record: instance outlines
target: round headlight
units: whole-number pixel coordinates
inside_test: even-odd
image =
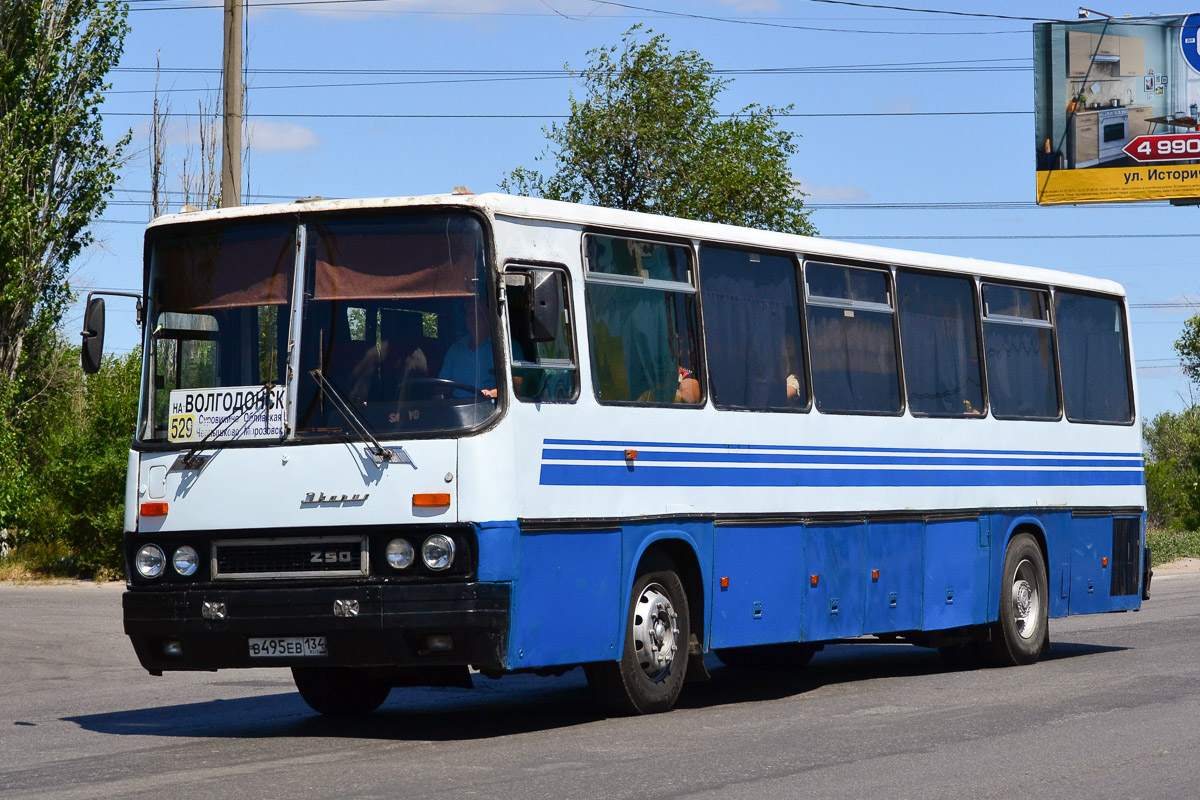
[[[186,577],[193,575],[197,571],[199,564],[199,557],[195,549],[186,545],[178,548],[173,555],[173,565],[176,572],[180,575]]]
[[[422,557],[425,564],[430,570],[441,571],[449,568],[453,563],[455,551],[453,540],[446,536],[436,533],[425,540],[422,547]]]
[[[147,544],[138,549],[135,559],[135,565],[138,572],[142,577],[150,579],[156,578],[162,575],[166,563],[165,554],[159,546],[152,544]]]
[[[389,565],[396,569],[404,569],[410,566],[414,561],[415,555],[414,548],[407,540],[400,538],[389,542],[386,549],[386,558]]]

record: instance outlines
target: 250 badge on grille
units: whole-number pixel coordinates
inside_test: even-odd
[[[326,636],[313,636],[309,637],[277,637],[249,638],[249,657],[316,657],[328,655]]]

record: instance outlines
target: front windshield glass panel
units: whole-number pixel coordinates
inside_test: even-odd
[[[201,440],[276,439],[283,435],[282,403],[295,255],[295,224],[289,221],[260,224],[176,228],[152,233],[146,341],[147,377],[139,435],[143,441],[197,442]]]
[[[297,434],[304,436],[354,436],[361,425],[380,438],[468,429],[485,422],[496,410],[497,377],[492,338],[496,313],[487,305],[484,236],[479,220],[464,214],[423,215],[328,219],[309,223],[307,238],[307,274],[297,393]]]

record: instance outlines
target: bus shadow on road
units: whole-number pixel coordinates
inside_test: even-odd
[[[605,715],[592,698],[581,669],[575,669],[555,679],[518,674],[494,681],[475,675],[475,689],[439,688],[395,689],[379,711],[361,719],[341,720],[322,717],[309,709],[294,691],[127,710],[62,718],[89,731],[112,735],[246,739],[276,737],[446,741],[489,738],[572,727],[602,721]],[[712,680],[687,686],[677,706],[682,709],[700,709],[722,705],[760,702],[798,696],[827,686],[880,679],[930,676],[961,671],[947,666],[937,651],[905,645],[852,645],[829,646],[806,667],[789,671],[746,670],[724,667],[711,655],[706,660]],[[1054,662],[1127,649],[1089,644],[1056,642],[1041,661]],[[209,684],[220,692],[221,681]]]
[[[682,708],[701,708],[716,705],[773,700],[796,696],[827,686],[881,679],[912,677],[974,671],[983,667],[952,667],[945,662],[937,650],[904,644],[859,643],[830,645],[816,655],[808,666],[790,670],[749,670],[724,667],[714,660],[710,665],[711,682],[689,686],[678,704]],[[1059,661],[1097,654],[1121,651],[1128,648],[1089,644],[1053,642],[1052,649],[1042,655],[1040,662]]]

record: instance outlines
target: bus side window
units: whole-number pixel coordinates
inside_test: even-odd
[[[585,238],[587,263],[586,306],[594,388],[598,401],[605,403],[700,406],[704,401],[703,382],[700,375],[698,315],[688,247],[678,245],[591,234]]]
[[[817,262],[805,262],[806,304],[814,397],[818,410],[827,413],[856,413],[899,414],[902,409],[894,327],[894,312],[888,274],[881,270],[870,270]]]
[[[540,402],[557,402],[572,401],[578,394],[578,373],[574,355],[568,280],[565,271],[555,270],[560,276],[561,295],[560,302],[560,318],[556,337],[549,341],[534,341],[519,322],[519,316],[528,310],[530,300],[531,270],[546,270],[542,267],[517,268],[509,267],[505,277],[505,288],[514,396],[523,401]]]
[[[714,404],[719,408],[764,411],[805,411],[809,404],[803,358],[797,263],[793,257],[705,246],[700,251],[700,280],[706,333],[707,361]]]
[[[1066,415],[1073,422],[1129,423],[1133,418],[1125,328],[1121,304],[1117,298],[1093,296],[1059,290],[1055,292],[1055,324],[1057,329]]]
[[[1060,416],[1057,379],[1047,292],[1043,290],[984,283],[983,290],[985,361],[990,403],[993,416],[1000,418],[1053,420]]]
[[[905,379],[909,408],[914,415],[982,418],[984,406],[973,281],[968,278],[901,271],[897,275],[898,306],[903,347]]]

